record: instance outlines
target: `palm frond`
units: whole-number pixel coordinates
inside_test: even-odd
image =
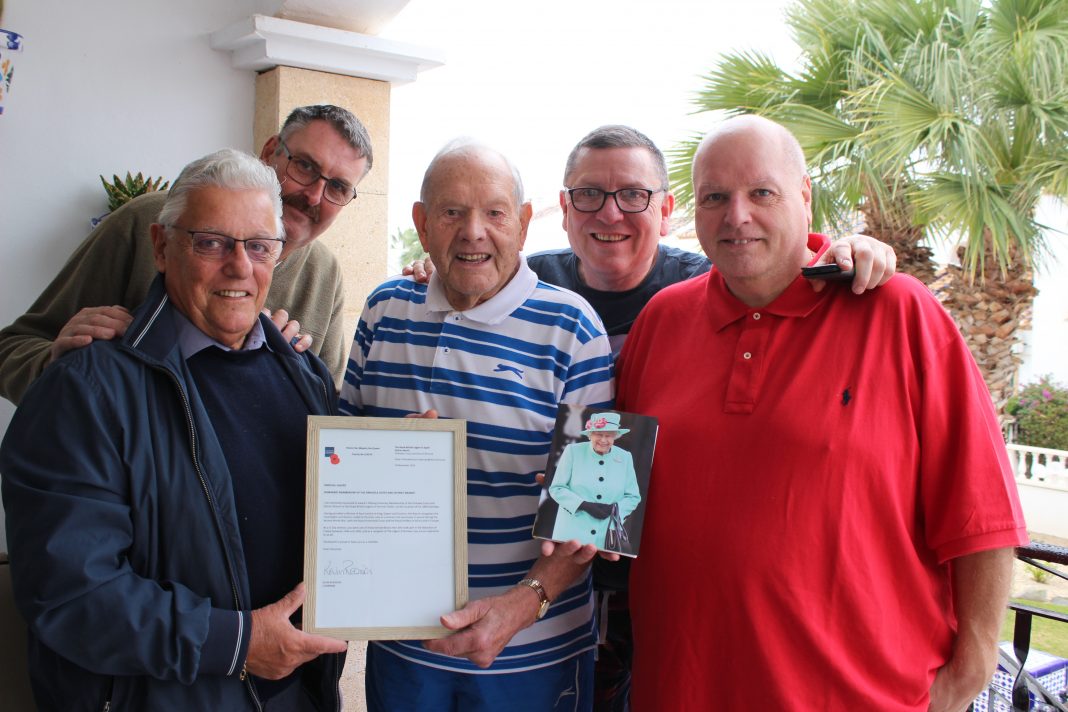
[[[695,113],[706,111],[724,111],[731,113],[759,108],[788,100],[792,92],[789,75],[777,66],[771,58],[759,52],[744,52],[725,56],[711,72],[703,78],[704,86],[694,97]]]

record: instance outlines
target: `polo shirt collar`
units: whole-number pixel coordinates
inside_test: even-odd
[[[462,311],[465,319],[489,325],[493,325],[501,323],[530,297],[537,286],[538,278],[528,265],[524,257],[520,254],[518,271],[506,285],[495,295],[488,300],[470,309]],[[439,312],[450,313],[458,311],[448,303],[440,275],[435,271],[429,282],[425,304],[428,312]]]
[[[818,293],[814,291],[808,281],[799,274],[783,292],[772,302],[762,307],[750,307],[733,295],[729,290],[721,272],[714,265],[708,279],[706,295],[707,306],[713,329],[718,331],[753,312],[761,312],[784,317],[804,317],[813,311],[828,295],[829,290],[825,289]],[[830,240],[824,234],[810,233],[808,237],[808,249],[816,253],[809,265],[814,264],[830,246]]]
[[[173,312],[179,349],[183,359],[187,360],[201,351],[212,346],[228,351],[235,350],[208,336],[191,322],[184,314],[176,309]],[[263,347],[269,348],[266,343],[266,337],[260,320],[257,318],[240,351],[250,351]]]

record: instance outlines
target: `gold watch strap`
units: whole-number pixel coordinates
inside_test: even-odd
[[[539,580],[531,578],[527,578],[520,581],[517,585],[526,586],[532,589],[538,594],[540,601],[539,609],[537,615],[537,619],[542,619],[546,614],[550,605],[550,601],[544,588]]]

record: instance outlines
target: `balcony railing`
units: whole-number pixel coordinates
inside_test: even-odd
[[[1007,448],[1017,481],[1068,490],[1068,451],[1028,446],[1008,442]]]
[[[1031,710],[1046,710],[1058,712],[1068,712],[1064,696],[1059,690],[1053,691],[1047,689],[1033,676],[1024,670],[1030,652],[1032,625],[1035,616],[1068,624],[1068,614],[1058,612],[1021,603],[1010,602],[1009,608],[1015,612],[1015,623],[1012,648],[1013,655],[1001,654],[1001,663],[1012,680],[1010,699],[1001,701],[1011,703],[1011,708],[995,703],[995,698],[1000,698],[1000,693],[992,684],[988,691],[988,710],[1011,710],[1015,712],[1025,712]],[[1017,548],[1016,557],[1020,560],[1060,578],[1068,580],[1068,576],[1054,568],[1050,564],[1068,565],[1068,548],[1033,542],[1029,546]],[[1026,450],[1040,450],[1035,447]]]

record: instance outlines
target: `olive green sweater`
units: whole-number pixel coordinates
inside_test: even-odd
[[[161,191],[138,197],[115,211],[93,230],[26,313],[0,332],[0,395],[17,404],[26,390],[49,363],[51,344],[68,320],[84,307],[119,305],[133,311],[146,297],[156,272],[149,226],[156,220],[167,194]],[[293,252],[275,270],[265,306],[272,311],[282,308],[301,324],[301,332],[313,336],[312,351],[321,357],[339,385],[344,371],[351,335],[346,335],[342,314],[344,294],[340,265],[327,247],[317,242]]]

